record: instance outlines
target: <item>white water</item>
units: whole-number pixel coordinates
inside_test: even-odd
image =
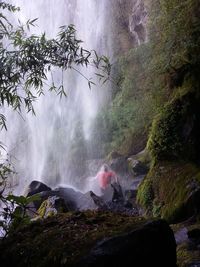
[[[6,145],[7,151],[17,173],[13,179],[13,183],[19,183],[18,191],[22,192],[27,184],[33,180],[41,180],[51,186],[55,186],[60,183],[78,187],[80,188],[79,182],[85,159],[87,158],[87,149],[86,142],[90,142],[90,130],[93,123],[99,110],[109,96],[107,88],[93,87],[91,91],[88,87],[86,80],[76,73],[69,72],[64,74],[64,81],[68,97],[60,100],[54,93],[48,93],[39,99],[35,105],[36,117],[25,113],[20,116],[7,109],[5,112],[7,119],[8,132],[4,132],[0,133],[0,140]],[[64,25],[75,24],[79,38],[84,41],[83,47],[90,49],[94,49],[101,54],[109,55],[108,51],[110,46],[109,35],[108,0],[36,0],[32,1],[24,0],[11,0],[7,2],[20,6],[21,10],[14,15],[24,22],[30,19],[39,18],[37,22],[38,27],[33,28],[33,33],[41,34],[45,31],[48,37],[55,37],[59,26]],[[61,82],[61,72],[54,72],[54,78],[58,84]],[[83,73],[90,78],[93,74],[91,70],[82,70]],[[72,159],[75,152],[80,157]],[[75,176],[79,176],[78,180]]]

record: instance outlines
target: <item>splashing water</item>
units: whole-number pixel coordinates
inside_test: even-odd
[[[61,183],[81,188],[80,178],[84,171],[84,161],[87,157],[87,148],[86,144],[90,142],[92,125],[100,109],[108,99],[109,94],[106,88],[93,87],[92,90],[89,89],[87,83],[82,76],[67,70],[63,77],[66,90],[68,97],[60,99],[54,94],[48,92],[37,101],[34,106],[36,112],[36,116],[24,113],[21,116],[5,107],[5,113],[7,120],[8,133],[4,131],[0,133],[0,139],[6,146],[10,158],[17,172],[12,183],[19,183],[18,192],[23,192],[24,186],[33,180],[41,180],[51,186],[55,186]],[[59,26],[64,25],[74,24],[77,30],[78,38],[84,41],[83,46],[87,49],[95,49],[98,53],[110,56],[109,51],[110,43],[108,26],[109,22],[108,13],[108,0],[36,0],[32,1],[20,0],[10,0],[8,2],[20,7],[21,11],[14,14],[24,23],[29,19],[39,18],[37,22],[38,27],[31,29],[32,33],[40,34],[45,32],[47,36],[51,38],[55,36],[59,29]],[[54,71],[54,81],[60,84],[62,77],[62,73],[58,71]],[[92,70],[82,70],[83,74],[89,77],[93,76]]]

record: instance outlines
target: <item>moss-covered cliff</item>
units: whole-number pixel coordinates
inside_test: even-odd
[[[114,150],[126,156],[139,152],[146,146],[152,157],[152,167],[146,178],[139,188],[138,201],[147,211],[172,221],[185,219],[197,213],[199,181],[200,143],[200,44],[200,6],[196,0],[160,0],[142,1],[116,1],[113,10],[113,17],[112,34],[116,41],[114,49],[116,61],[114,71],[118,84],[113,86],[113,100],[109,107],[102,111],[97,120],[98,129],[104,129],[95,133],[102,141],[101,145],[104,149],[105,154]],[[145,28],[146,37],[138,42],[134,39],[139,28]]]
[[[152,127],[150,129],[147,148],[150,152],[153,159],[151,170],[140,187],[138,195],[138,200],[140,204],[155,215],[159,215],[169,220],[173,221],[185,219],[199,212],[199,167],[198,167],[200,156],[199,138],[200,120],[200,100],[199,96],[200,88],[199,70],[200,62],[200,29],[199,8],[197,1],[190,0],[184,1],[161,1],[155,1],[150,6],[150,23],[149,25],[150,41],[152,45],[154,67],[154,71],[158,77],[154,76],[154,80],[166,96],[158,113],[153,119]]]

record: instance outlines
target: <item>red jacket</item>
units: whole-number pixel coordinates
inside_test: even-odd
[[[99,172],[97,176],[99,183],[99,184],[102,189],[106,189],[107,186],[111,183],[111,179],[116,177],[116,174],[114,172],[110,171],[106,172]]]

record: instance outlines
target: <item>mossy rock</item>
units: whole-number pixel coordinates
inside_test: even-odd
[[[151,131],[147,146],[152,156],[155,161],[163,160],[182,159],[187,160],[198,161],[200,157],[200,138],[199,140],[200,132],[200,99],[193,91],[172,100],[154,120]]]
[[[122,141],[121,146],[119,146],[118,150],[121,155],[128,156],[135,154],[137,154],[145,148],[147,140],[147,136],[148,136],[146,131],[134,132],[133,133],[130,129],[129,133],[128,131],[124,137],[124,140]]]
[[[183,267],[198,266],[200,263],[200,253],[199,248],[195,243],[191,242],[192,241],[188,239],[183,242],[178,244],[177,247],[177,259],[178,267]],[[176,232],[176,231],[183,227],[187,229],[188,233],[193,230],[196,229],[200,229],[200,226],[199,221],[195,221],[197,222],[194,222],[189,225],[180,224],[171,226],[174,231],[175,234]]]
[[[198,266],[197,263],[199,264],[200,262],[200,254],[199,247],[193,243],[190,239],[186,238],[183,237],[183,240],[178,240],[177,245],[177,263],[178,267],[191,267]],[[200,229],[200,223],[199,219],[196,220],[188,220],[190,221],[170,225],[171,228],[176,236],[177,233],[184,229],[187,231],[187,237],[189,232],[195,229]]]
[[[138,203],[147,211],[154,215],[159,216],[171,222],[178,222],[186,219],[200,212],[200,168],[195,165],[191,163],[179,162],[167,162],[165,161],[153,166],[139,187],[137,198]]]
[[[187,243],[183,243],[177,247],[177,259],[178,267],[181,267],[200,266],[196,264],[198,263],[199,265],[200,261],[200,255],[199,250],[194,250],[190,249]]]
[[[143,150],[138,153],[134,155],[132,155],[127,159],[128,161],[130,171],[132,171],[132,163],[135,161],[137,161],[143,165],[146,170],[149,170],[150,168],[150,166],[152,161],[149,151],[146,149]],[[146,172],[147,174],[147,171]]]
[[[38,220],[22,228],[10,235],[4,240],[0,242],[0,256],[1,266],[21,266],[19,267],[32,266],[42,267],[51,266],[71,266],[90,250],[97,242],[107,237],[107,238],[131,231],[140,226],[144,225],[146,222],[145,218],[122,215],[109,212],[85,211],[87,212],[71,212],[60,214],[56,216],[50,217],[44,220]]]
[[[147,211],[152,209],[153,201],[154,197],[153,184],[151,180],[152,179],[144,179],[144,180],[141,184],[139,188],[138,194],[137,195],[137,199],[141,206],[145,208],[146,210]]]

